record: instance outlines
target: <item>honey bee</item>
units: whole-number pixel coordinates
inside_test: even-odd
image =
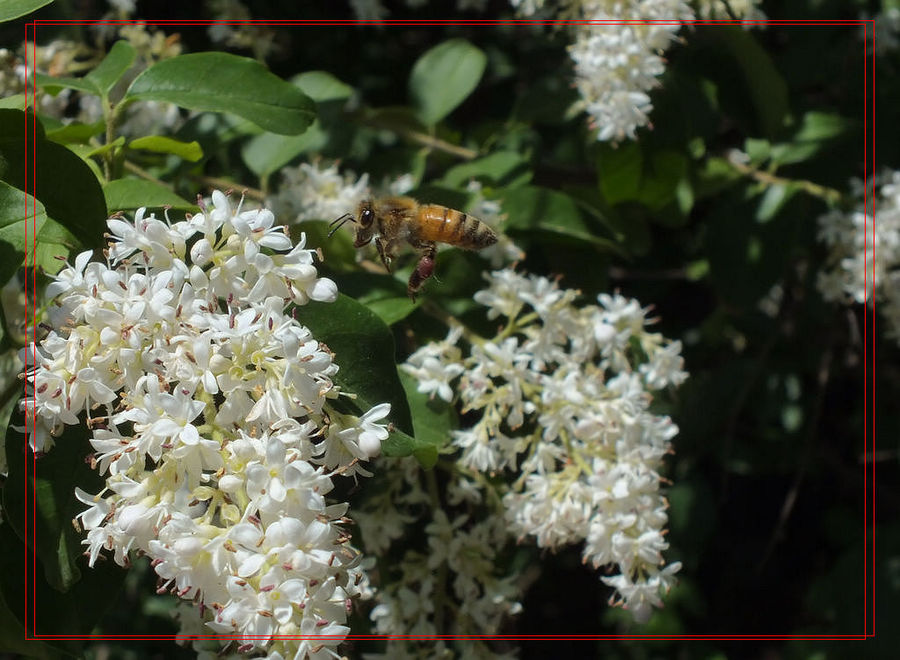
[[[427,279],[432,275],[435,265],[436,243],[440,242],[470,250],[480,250],[496,243],[498,237],[489,226],[472,216],[460,211],[436,204],[419,204],[415,199],[408,197],[389,197],[373,200],[365,200],[360,203],[355,217],[348,213],[333,221],[329,237],[349,220],[357,225],[354,247],[363,247],[373,240],[386,270],[391,271],[391,262],[400,246],[405,242],[420,253],[420,258],[408,281],[407,293],[413,301]]]

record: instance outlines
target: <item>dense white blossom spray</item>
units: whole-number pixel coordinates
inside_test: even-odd
[[[62,425],[88,422],[96,468],[108,477],[101,493],[76,492],[87,508],[78,516],[91,566],[105,549],[123,566],[128,565],[130,552],[148,556],[159,578],[159,589],[193,601],[194,611],[181,617],[185,631],[201,622],[227,640],[237,640],[239,651],[264,651],[270,657],[338,657],[334,650],[350,630],[345,626],[351,602],[367,590],[359,555],[345,529],[347,503],[327,501],[337,476],[369,475],[359,464],[378,454],[388,431],[380,422],[391,410],[388,404],[377,405],[360,417],[337,413],[331,406],[340,392],[331,379],[338,369],[329,350],[298,319],[287,313],[287,305],[336,300],[336,283],[319,276],[303,234],[296,246],[268,209],[244,210],[217,191],[199,214],[171,224],[139,209],[132,221],[110,217],[107,264],[91,261],[91,252],[84,252],[58,274],[46,293],[59,301],[51,313],[54,330],[26,352],[28,395],[22,404],[37,422],[28,430],[34,451],[49,452]]]

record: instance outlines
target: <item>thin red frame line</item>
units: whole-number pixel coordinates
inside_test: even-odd
[[[361,634],[345,636],[325,635],[284,635],[273,638],[280,640],[356,640],[360,641],[383,640],[423,641],[452,640],[470,641],[479,640],[498,640],[553,641],[562,639],[579,641],[602,640],[612,639],[630,641],[675,641],[682,640],[701,641],[705,640],[740,641],[749,639],[763,641],[791,641],[796,640],[819,641],[864,641],[870,636],[861,634],[855,635],[764,635],[749,637],[741,635],[710,634],[706,635],[693,634],[679,635],[674,634],[660,635],[632,635],[620,634],[598,635],[555,634],[488,635],[370,635]],[[172,639],[170,635],[121,635],[111,634],[102,636],[80,635],[41,635],[40,640],[72,640],[89,641],[101,639],[158,641]],[[185,635],[180,638],[200,641],[253,639],[264,638],[261,636],[249,636]]]
[[[776,19],[770,20],[694,19],[690,20],[668,19],[459,19],[251,19],[240,20],[235,19],[98,19],[87,22],[79,19],[36,19],[34,25],[125,25],[139,23],[147,25],[177,25],[186,26],[211,25],[313,26],[335,26],[358,25],[388,26],[428,26],[461,25],[482,26],[505,25],[695,25],[721,25],[764,26],[775,25],[780,26],[861,25],[873,19]]]
[[[26,42],[29,28],[33,33],[32,46],[34,67],[36,71],[36,25],[99,24],[131,24],[196,26],[218,24],[297,26],[374,25],[397,26],[530,24],[551,25],[560,24],[607,25],[652,24],[711,25],[715,24],[801,26],[840,25],[864,25],[863,49],[867,48],[868,24],[874,25],[874,19],[825,19],[803,20],[799,19],[753,20],[626,20],[622,21],[517,19],[487,20],[475,19],[420,20],[410,19],[362,20],[264,20],[234,21],[161,19],[157,20],[93,20],[63,19],[45,20],[38,19],[26,24]],[[574,636],[570,635],[510,636],[497,635],[420,637],[389,635],[347,635],[340,639],[614,639],[657,640],[705,639],[716,640],[859,640],[875,635],[868,632],[868,554],[864,553],[864,634],[810,635],[729,635],[704,634],[692,635],[616,635]],[[127,635],[40,635],[35,631],[35,639],[175,639],[177,635],[153,636]],[[32,107],[32,147],[34,154],[32,161],[33,205],[32,226],[36,227],[36,149],[37,119],[34,101]],[[868,61],[864,50],[864,179],[867,180],[868,150],[867,119]],[[864,544],[869,542],[866,523],[869,519],[867,478],[869,470],[864,470]],[[867,349],[864,341],[864,410],[868,411],[868,370]],[[32,488],[32,538],[36,548],[36,513],[35,492]],[[33,264],[36,251],[36,231],[33,231],[32,287],[36,289],[36,269]],[[336,636],[313,636],[309,637],[277,636],[272,639],[331,639]],[[32,614],[36,629],[36,579],[32,585]],[[239,639],[247,636],[212,635],[201,639]],[[867,415],[864,415],[864,452],[868,450]],[[32,327],[36,333],[36,298],[32,304]],[[36,576],[36,553],[32,552],[32,575]],[[32,101],[36,100],[36,82],[32,76]],[[872,515],[874,515],[874,461],[872,461],[873,495]],[[36,460],[32,453],[33,478],[36,482]],[[864,188],[864,214],[867,209],[867,192]],[[866,318],[864,314],[864,336],[868,336]],[[32,412],[32,422],[36,424],[36,413]],[[872,544],[872,556],[874,564],[874,544]],[[874,48],[872,55],[874,68]]]

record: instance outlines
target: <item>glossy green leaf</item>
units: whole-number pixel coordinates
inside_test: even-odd
[[[24,111],[27,106],[27,98],[25,94],[17,94],[1,98],[0,99],[0,109],[5,109],[5,108],[22,110]]]
[[[103,614],[114,603],[114,595],[124,579],[125,571],[111,561],[98,561],[93,569],[88,567],[81,543],[82,535],[72,526],[72,519],[86,507],[75,498],[74,490],[77,486],[89,493],[100,493],[105,480],[84,461],[91,452],[86,426],[69,426],[56,440],[56,446],[46,454],[35,459],[26,445],[24,434],[7,430],[6,445],[9,460],[9,474],[3,490],[3,529],[0,533],[4,552],[0,552],[0,589],[19,622],[26,620],[20,586],[24,581],[23,563],[32,562],[31,545],[33,537],[37,572],[31,576],[33,590],[30,594],[28,619],[37,621],[43,632],[63,635],[88,634]],[[80,655],[76,644],[56,640],[51,644],[70,654]],[[15,424],[24,423],[20,414]],[[105,598],[95,597],[102,592]]]
[[[482,51],[464,39],[454,39],[445,42],[429,50],[417,60],[413,67],[409,82],[409,91],[419,117],[426,125],[434,125],[448,115],[468,97],[477,86],[485,70],[487,59]]]
[[[73,89],[97,96],[101,95],[101,92],[94,82],[86,78],[62,77],[54,77],[38,72],[34,76],[35,83],[41,89],[53,95],[64,89]]]
[[[199,210],[195,203],[187,201],[162,184],[143,179],[131,178],[115,179],[104,185],[103,190],[107,207],[110,212],[125,210],[132,210],[143,207],[154,209],[166,206],[195,212]]]
[[[203,158],[203,153],[199,143],[195,141],[185,142],[162,136],[146,136],[131,141],[127,146],[131,149],[143,150],[158,153],[162,153],[173,154],[185,160],[192,162],[198,161]]]
[[[80,158],[82,162],[90,169],[98,181],[104,181],[104,175],[97,161],[90,156],[96,149],[88,144],[74,143],[66,143],[65,147],[70,151]]]
[[[747,138],[744,142],[744,151],[749,157],[751,162],[754,166],[758,166],[765,162],[770,157],[772,146],[769,140],[754,138]]]
[[[344,391],[356,395],[355,405],[363,412],[380,403],[386,402],[391,404],[390,420],[400,432],[412,433],[410,413],[404,391],[398,377],[394,359],[395,351],[393,337],[388,327],[372,312],[363,305],[343,294],[333,303],[310,303],[295,309],[297,321],[309,327],[316,339],[326,344],[335,353],[335,362],[341,367],[333,379]]]
[[[248,140],[241,149],[241,155],[248,168],[260,177],[266,177],[277,171],[302,154],[319,151],[324,148],[328,141],[328,136],[322,129],[317,119],[307,131],[299,135],[284,136],[273,133],[264,133]]]
[[[527,169],[528,161],[521,153],[509,151],[500,151],[453,167],[448,170],[440,182],[451,187],[463,187],[472,179],[477,179],[492,185],[509,185],[512,179],[523,173]]]
[[[331,101],[348,99],[353,93],[353,88],[326,71],[308,71],[291,78],[291,82],[301,89],[307,95],[317,103]]]
[[[26,565],[30,558],[28,548],[13,532],[9,524],[0,525],[0,648],[13,657],[27,657],[45,660],[55,660],[59,654],[47,644],[37,640],[29,639],[24,622],[27,615],[25,610],[23,594],[28,592]]]
[[[9,516],[9,521],[19,536],[30,540],[32,531],[38,557],[43,565],[47,582],[59,591],[67,591],[80,577],[79,558],[82,553],[79,535],[70,522],[84,507],[76,498],[74,492],[76,486],[94,494],[102,489],[103,480],[83,459],[92,452],[88,439],[89,432],[86,426],[67,426],[52,449],[36,459],[32,469],[30,450],[24,450],[25,443],[23,434],[14,432],[7,434],[8,449],[15,450],[19,460],[10,460],[8,486],[9,492],[4,491],[4,510]],[[35,508],[33,517],[24,519],[32,504]]]
[[[6,169],[0,176],[15,189],[26,190],[26,182],[30,183],[32,164],[36,178],[34,195],[43,205],[48,217],[60,225],[64,231],[53,231],[54,240],[60,240],[64,233],[70,239],[77,239],[72,247],[83,245],[96,248],[102,245],[107,213],[101,186],[95,175],[79,156],[63,146],[47,140],[39,124],[35,137],[31,136],[32,118],[26,113],[14,110],[0,110],[0,150]],[[29,147],[33,139],[35,152],[33,158]]]
[[[0,181],[0,282],[6,283],[20,267],[34,262],[30,257],[34,244],[35,231],[39,238],[48,221],[44,207],[31,196]],[[52,262],[39,265],[57,269],[61,264]],[[60,249],[60,253],[63,257],[68,253],[64,249]],[[40,241],[41,247],[46,247],[46,239]]]
[[[776,215],[793,196],[798,190],[797,186],[782,184],[775,184],[768,187],[762,197],[756,213],[756,219],[760,222],[764,223],[773,219]]]
[[[86,124],[78,122],[73,122],[69,124],[62,124],[53,128],[46,126],[46,137],[54,142],[62,144],[79,143],[87,143],[91,137],[102,134],[105,130],[105,123],[101,120],[91,124]]]
[[[854,122],[842,116],[828,113],[810,112],[804,115],[799,128],[790,142],[773,145],[772,151],[772,161],[779,166],[792,164],[807,161],[817,156],[834,141],[846,134],[854,126]]]
[[[686,177],[687,167],[687,161],[683,155],[674,151],[659,151],[652,154],[651,158],[645,162],[638,198],[640,202],[653,210],[659,210],[674,201],[679,183]]]
[[[402,320],[408,316],[417,308],[417,304],[410,300],[408,296],[399,296],[395,297],[381,298],[372,301],[364,302],[365,306],[373,312],[388,326],[392,325]]]
[[[86,152],[87,157],[94,157],[103,155],[111,152],[116,153],[125,145],[126,141],[125,136],[120,136],[111,142],[102,144],[99,146],[91,148],[90,150]]]
[[[53,2],[53,0],[5,0],[0,5],[0,22],[9,21],[26,15],[36,10]]]
[[[635,199],[640,188],[643,166],[643,156],[640,145],[632,142],[616,146],[600,145],[597,166],[599,186],[607,203],[612,205],[625,201]]]
[[[700,198],[712,196],[733,184],[738,179],[743,175],[725,158],[713,157],[706,160],[696,172],[696,183],[694,189],[696,196]]]
[[[417,390],[418,382],[414,377],[401,370],[400,378],[406,393],[411,411],[416,440],[433,447],[435,457],[445,447],[449,445],[451,438],[451,431],[457,427],[458,423],[454,407],[449,403],[438,397],[431,397]]]
[[[224,53],[209,52],[183,55],[160,61],[146,70],[135,79],[126,94],[126,99],[167,101],[189,109],[232,113],[244,118],[264,129],[278,134],[295,135],[304,132],[315,118],[315,106],[312,100],[297,87],[279,78],[255,60]]]
[[[124,40],[119,40],[114,43],[110,51],[99,65],[88,73],[85,77],[89,81],[106,97],[110,91],[132,65],[136,56],[136,50],[130,43]]]
[[[501,193],[502,207],[508,217],[506,230],[536,231],[562,241],[585,241],[596,246],[619,252],[620,248],[611,240],[595,235],[585,222],[576,203],[566,195],[549,189],[535,186],[523,186],[505,190]]]

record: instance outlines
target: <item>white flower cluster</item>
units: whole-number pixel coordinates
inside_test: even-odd
[[[379,465],[379,477],[384,487],[369,489],[375,494],[355,516],[368,554],[379,556],[384,585],[375,595],[376,604],[371,613],[376,633],[388,635],[496,635],[505,617],[521,611],[518,573],[499,575],[498,559],[509,540],[502,516],[479,517],[471,499],[455,513],[449,511],[468,496],[458,484],[451,482],[441,494],[434,488],[423,487],[423,481],[435,478],[434,472],[424,472],[412,458]],[[384,655],[366,657],[403,658],[452,657],[445,645],[418,645],[412,641],[391,640]],[[497,657],[489,647],[474,640],[466,640],[464,657]],[[399,551],[397,560],[386,560],[392,550]],[[414,525],[417,531],[414,539],[406,536]]]
[[[89,261],[91,252],[82,253],[48,286],[48,297],[59,296],[52,330],[39,346],[29,348],[28,397],[22,405],[40,421],[29,437],[35,452],[47,451],[62,424],[80,424],[86,412],[97,469],[108,475],[104,490],[96,495],[76,491],[86,508],[79,517],[91,566],[103,549],[113,552],[116,563],[127,566],[132,552],[149,556],[163,589],[194,602],[213,631],[238,641],[242,650],[262,649],[272,658],[336,657],[333,648],[347,635],[346,616],[363,578],[360,557],[342,527],[348,504],[326,502],[335,475],[367,474],[357,464],[377,454],[388,430],[377,422],[389,412],[388,404],[378,405],[360,418],[336,411],[331,402],[340,394],[331,377],[338,371],[329,350],[286,310],[286,305],[336,299],[336,284],[319,276],[303,235],[296,247],[268,209],[243,211],[217,190],[201,213],[172,224],[138,209],[133,222],[111,217],[108,265]],[[286,641],[285,635],[313,637]]]
[[[579,3],[580,17],[592,20],[634,21],[630,23],[581,25],[577,27],[575,41],[568,49],[575,65],[576,81],[584,109],[591,116],[591,126],[597,130],[597,140],[619,142],[625,139],[635,139],[637,129],[648,124],[652,106],[648,92],[658,85],[657,78],[665,71],[665,62],[661,55],[672,43],[680,27],[679,20],[693,19],[690,7],[680,0],[632,0],[625,2],[610,0],[584,0]],[[636,22],[645,20],[666,21],[658,23]]]
[[[817,284],[824,298],[829,301],[871,303],[877,298],[881,312],[889,323],[888,335],[900,341],[900,229],[900,171],[889,171],[870,181],[867,190],[858,182],[854,183],[857,208],[850,212],[834,210],[819,217],[819,238],[830,248],[826,269],[819,273]],[[862,208],[865,194],[868,208]]]
[[[290,218],[289,222],[296,223],[308,220],[331,220],[351,210],[355,211],[358,204],[370,194],[367,173],[358,178],[351,172],[340,173],[336,162],[325,168],[318,162],[303,163],[296,167],[282,168],[283,182],[277,195],[270,200],[270,205],[280,214]]]
[[[583,558],[596,566],[616,564],[621,574],[602,580],[615,587],[637,620],[645,621],[671,585],[679,564],[662,567],[667,504],[660,491],[660,467],[678,428],[667,418],[650,412],[651,392],[682,383],[688,375],[682,370],[681,343],[647,331],[647,309],[619,295],[599,295],[600,306],[574,307],[577,291],[561,289],[554,282],[542,277],[526,277],[506,268],[489,275],[489,288],[476,294],[475,299],[488,308],[488,319],[504,318],[504,328],[490,341],[455,328],[444,341],[424,346],[409,357],[404,369],[419,380],[419,391],[450,400],[455,379],[463,412],[481,411],[480,420],[470,428],[454,432],[454,443],[461,451],[460,464],[491,475],[510,469],[516,480],[502,498],[513,531],[521,537],[532,535],[540,547],[553,549],[585,540]],[[457,344],[463,336],[472,344],[467,356]]]

